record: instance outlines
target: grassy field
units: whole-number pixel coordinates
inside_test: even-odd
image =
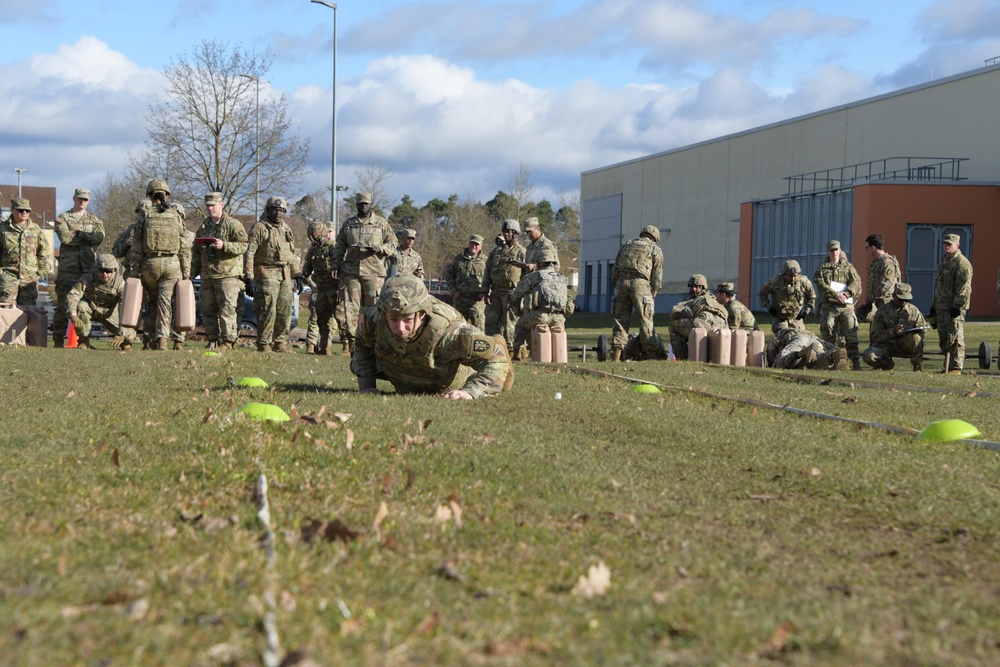
[[[0,441],[0,665],[257,665],[265,662],[268,609],[286,664],[637,665],[1000,665],[1000,453],[964,443],[928,444],[871,426],[798,416],[764,403],[919,430],[932,421],[957,416],[979,427],[985,440],[1000,440],[997,370],[955,376],[893,372],[781,375],[682,362],[600,363],[571,351],[569,368],[517,364],[513,391],[483,402],[450,402],[431,397],[359,396],[345,358],[257,354],[243,349],[212,359],[197,349],[166,353],[0,348],[0,389],[8,417]],[[295,417],[282,425],[237,419],[236,408],[253,399],[273,402]],[[275,554],[269,564],[257,511],[256,484],[266,474]],[[608,317],[575,315],[570,321],[571,345],[593,345]],[[969,349],[1000,336],[996,323],[968,326]],[[663,384],[661,394],[636,394],[618,375]],[[274,391],[235,389],[229,378],[263,377]],[[610,571],[610,586],[588,572],[602,564]]]

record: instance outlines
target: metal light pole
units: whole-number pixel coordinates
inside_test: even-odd
[[[17,173],[18,183],[18,198],[22,198],[22,174],[27,171],[25,168],[14,168],[13,171]]]
[[[350,186],[341,185],[337,185],[335,191],[333,195],[335,203],[334,208],[334,212],[335,216],[333,220],[335,224],[335,228],[339,228],[339,197],[336,193],[349,191],[351,189]]]
[[[259,76],[248,74],[240,74],[239,76],[243,78],[253,79],[256,84],[255,113],[256,136],[255,151],[255,194],[254,198],[255,212],[255,220],[259,219],[259,199],[260,189],[259,185],[260,147],[260,122],[259,103],[260,81]]]
[[[337,59],[337,4],[323,0],[311,0],[312,3],[319,4],[330,8],[334,11],[333,32],[333,53],[332,106],[332,161],[331,184],[330,188],[331,192],[331,221],[337,222],[336,211],[336,194],[337,190],[336,181],[336,167],[337,161],[336,146],[337,124],[336,89]]]

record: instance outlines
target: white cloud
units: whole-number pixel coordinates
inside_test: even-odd
[[[947,40],[994,39],[1000,36],[1000,3],[996,0],[948,0],[944,2],[936,2],[926,9],[916,22],[918,30],[932,40]]]
[[[0,0],[0,24],[37,23],[46,23],[56,20],[53,15],[55,0]]]

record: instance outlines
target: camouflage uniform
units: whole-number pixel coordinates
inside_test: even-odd
[[[56,303],[53,321],[53,337],[56,347],[61,347],[67,328],[68,317],[67,296],[70,290],[82,276],[95,269],[98,247],[105,238],[104,224],[100,219],[84,210],[78,213],[69,210],[60,215],[56,220],[54,230],[60,241],[60,254],[55,285]],[[89,199],[90,191],[83,188],[77,188],[73,196]]]
[[[769,343],[767,351],[767,357],[770,365],[776,368],[787,369],[806,368],[810,369],[848,371],[847,354],[843,348],[838,348],[832,343],[822,340],[810,331],[796,328],[788,324],[783,324]]]
[[[921,370],[922,364],[924,337],[925,319],[918,309],[909,302],[912,297],[910,286],[904,283],[897,283],[894,287],[894,295],[900,300],[898,305],[892,300],[878,309],[873,318],[870,330],[870,347],[863,352],[862,357],[867,364],[877,369],[888,370],[894,367],[893,357],[904,357],[910,359],[914,370]],[[894,331],[897,325],[902,325],[904,332],[898,334]]]
[[[248,247],[248,236],[242,223],[225,213],[217,222],[208,217],[204,218],[195,234],[196,238],[213,238],[223,241],[223,246],[220,250],[205,244],[195,248],[192,263],[191,276],[201,276],[199,299],[202,318],[206,339],[209,343],[220,343],[229,348],[239,339],[239,319],[236,308],[238,297],[242,287],[242,259]],[[205,204],[222,203],[222,193],[211,193],[205,196]]]
[[[167,349],[167,341],[171,338],[174,290],[178,280],[190,278],[191,247],[185,242],[191,238],[184,225],[183,209],[175,205],[166,205],[165,198],[161,204],[154,204],[147,210],[141,211],[134,227],[129,259],[129,263],[133,270],[139,271],[147,300],[147,312],[144,333],[149,345],[155,342],[158,349]],[[169,197],[169,190],[163,181],[153,180],[147,188],[147,194],[154,196],[164,192]]]
[[[335,328],[343,340],[343,324],[338,318],[339,279],[333,277],[333,241],[327,235],[329,227],[321,223],[313,223],[309,230],[311,243],[303,265],[302,276],[313,283],[313,287],[310,307],[311,311],[310,324],[315,316],[317,332],[316,337],[312,342],[316,354],[329,354],[331,330]],[[307,338],[307,352],[310,341],[309,336],[313,335],[310,327]]]
[[[124,278],[128,278],[133,276],[140,277],[140,270],[134,269],[129,265],[135,222],[120,232],[112,247],[112,254],[121,264],[120,275]],[[135,209],[136,217],[136,222],[142,216],[139,216],[150,208],[151,204],[148,199],[142,199],[138,203]]]
[[[30,201],[25,198],[11,199],[11,218],[0,224],[0,303],[15,303],[19,305],[36,305],[38,292],[37,281],[46,278],[51,269],[52,252],[48,239],[37,224],[26,218],[26,222],[22,225],[15,224],[16,209],[30,210]]]
[[[254,309],[257,319],[257,334],[256,341],[258,351],[279,351],[288,351],[287,343],[291,327],[291,319],[293,311],[293,279],[299,277],[298,266],[292,230],[279,217],[276,222],[270,219],[270,209],[288,210],[285,201],[282,197],[268,197],[264,216],[254,224],[249,234],[247,250],[244,255],[244,283],[253,282]]]
[[[124,279],[119,275],[117,263],[111,254],[103,254],[95,262],[96,266],[74,285],[67,294],[67,316],[72,320],[81,348],[89,347],[89,338],[94,320],[100,322],[106,331],[115,337],[113,346],[120,346],[124,349],[130,349],[136,338],[136,332],[132,327],[121,327],[119,317],[119,307],[124,297]],[[115,270],[109,281],[105,282],[100,279],[99,270],[109,268]]]
[[[430,296],[422,282],[414,276],[398,276],[387,280],[377,306],[364,309],[359,318],[355,351],[351,364],[352,372],[357,376],[359,391],[375,390],[377,379],[389,380],[398,393],[440,393],[456,389],[464,390],[476,399],[498,394],[511,386],[512,372],[509,357],[501,338],[484,335],[466,322],[455,309]],[[425,319],[409,339],[404,340],[395,335],[387,323],[387,314],[403,315],[420,311]]]
[[[545,261],[546,256],[554,259],[554,255],[543,255],[540,269],[524,275],[510,297],[517,315],[516,330],[518,339],[529,339],[531,330],[536,326],[547,327],[558,332],[564,329],[566,315],[575,311],[572,302],[568,299],[567,280],[556,270],[554,261],[549,262]]]
[[[867,281],[866,304],[865,312],[867,321],[871,322],[874,315],[881,307],[891,302],[894,287],[901,279],[900,267],[896,258],[888,253],[878,254],[870,264]]]
[[[456,295],[452,304],[455,309],[463,315],[470,324],[481,330],[485,329],[485,305],[482,286],[487,266],[486,258],[481,251],[474,255],[467,248],[452,259],[445,271],[445,276],[449,291]],[[469,243],[476,242],[482,245],[482,237],[473,234]]]
[[[830,284],[835,281],[844,284],[843,293],[856,302],[861,294],[861,284],[859,275],[845,255],[841,255],[837,263],[827,261],[819,266],[814,275],[814,281],[820,297],[820,328],[821,338],[835,344],[838,330],[846,338],[846,347],[849,356],[857,369],[860,356],[858,334],[858,322],[852,303],[839,304],[836,300],[837,291]],[[832,241],[827,246],[827,250],[840,249],[840,242]]]
[[[750,310],[737,299],[734,298],[725,305],[728,315],[728,320],[729,328],[734,331],[738,330],[753,331],[758,329],[754,316]]]
[[[965,351],[964,324],[965,312],[968,308],[971,299],[973,268],[960,250],[956,249],[952,255],[945,254],[936,270],[932,314],[936,316],[940,351],[945,354],[950,354],[950,365],[947,371],[961,371],[964,365]],[[958,243],[958,236],[946,234],[945,239],[952,238]]]
[[[387,275],[385,260],[395,254],[396,238],[387,221],[371,211],[366,217],[353,216],[346,221],[339,231],[333,251],[334,263],[340,281],[339,296],[344,308],[344,329],[350,345],[356,334],[360,308],[374,306]],[[358,197],[359,204],[366,200],[371,205],[371,194],[361,193]]]
[[[395,255],[391,258],[396,267],[396,275],[414,275],[422,279],[424,275],[424,268],[421,255],[411,247],[405,249],[401,240],[411,238],[415,239],[416,234],[414,230],[410,229],[406,229],[401,232],[400,243],[397,247]]]
[[[670,340],[675,357],[679,360],[687,360],[689,356],[688,339],[692,330],[699,327],[707,330],[723,328],[728,328],[728,314],[725,308],[720,304],[712,293],[706,291],[700,294],[690,293],[692,297],[675,305],[670,314]],[[701,274],[693,274],[689,280],[689,288],[699,284],[707,290],[707,280]]]
[[[785,326],[805,330],[803,317],[815,307],[816,295],[813,285],[807,277],[801,274],[798,262],[794,260],[787,260],[782,272],[764,284],[758,294],[758,300],[762,307],[772,315],[772,332],[776,333]],[[785,276],[799,276],[790,283]]]
[[[549,251],[555,253],[557,259],[556,268],[559,269],[558,256],[558,250],[554,243],[543,234],[541,236],[530,243],[526,249],[524,263],[536,265],[536,270],[539,263],[539,257],[543,251]]]
[[[617,357],[627,344],[633,306],[639,316],[639,335],[641,345],[654,347],[655,332],[653,319],[655,311],[654,300],[662,285],[663,253],[657,244],[659,240],[659,230],[653,226],[647,226],[637,239],[626,242],[618,251],[611,276],[611,281],[616,286],[612,309],[613,322],[612,345],[613,356]]]
[[[508,246],[501,235],[502,244],[495,247],[487,258],[485,274],[483,278],[482,292],[490,298],[485,308],[485,330],[487,334],[503,336],[509,349],[514,349],[517,317],[514,313],[514,306],[511,295],[521,279],[525,270],[519,265],[524,263],[526,250],[518,241],[516,236],[512,236],[512,244]],[[518,229],[516,220],[508,220],[504,222],[506,229]]]

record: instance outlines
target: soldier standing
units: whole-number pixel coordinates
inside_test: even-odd
[[[119,317],[119,306],[124,297],[124,281],[118,272],[118,263],[113,255],[104,253],[98,256],[95,269],[83,276],[71,289],[67,295],[67,312],[79,339],[78,349],[90,349],[89,337],[94,321],[100,322],[113,337],[110,344],[112,348],[119,348],[125,351],[131,350],[136,337],[136,331],[130,327],[121,327]]]
[[[518,318],[516,322],[517,339],[526,340],[534,326],[546,326],[558,333],[564,329],[566,315],[573,314],[575,307],[568,297],[567,279],[558,272],[556,254],[550,251],[543,251],[538,258],[538,270],[525,274],[511,296],[511,303]]]
[[[26,198],[16,198],[11,200],[11,217],[0,225],[0,303],[15,303],[19,305],[36,305],[38,293],[38,281],[46,278],[51,269],[52,251],[49,243],[39,226],[30,220],[31,202]]]
[[[481,331],[485,328],[484,297],[482,287],[486,269],[486,260],[481,253],[483,237],[474,233],[469,238],[467,247],[452,259],[445,271],[445,278],[452,296],[452,306],[465,317],[467,321]]]
[[[862,357],[867,364],[878,370],[891,370],[894,366],[893,357],[904,357],[909,359],[915,373],[922,370],[924,335],[927,326],[923,316],[917,308],[911,304],[912,292],[910,285],[897,282],[893,289],[893,294],[889,303],[880,307],[873,317],[870,332],[870,347],[863,352]]]
[[[186,239],[190,238],[184,224],[184,210],[177,205],[168,204],[170,193],[168,184],[160,179],[152,179],[147,186],[147,194],[151,201],[150,207],[141,211],[134,227],[129,259],[129,263],[133,270],[140,273],[147,302],[147,311],[144,334],[151,349],[166,350],[171,336],[174,290],[178,280],[190,278],[191,248]],[[180,349],[181,341],[174,340],[174,349]]]
[[[876,312],[883,306],[891,301],[894,287],[901,278],[901,272],[897,259],[884,250],[884,238],[879,234],[871,234],[866,239],[866,251],[871,259],[868,273],[866,297],[866,303],[857,310],[858,316],[865,321],[871,322]]]
[[[344,326],[349,350],[353,350],[360,308],[375,306],[382,285],[385,281],[387,273],[385,260],[395,253],[395,236],[387,221],[374,213],[372,206],[372,194],[363,191],[356,196],[357,215],[348,219],[340,229],[333,251],[334,267],[340,282],[340,300],[343,305],[345,319]]]
[[[651,225],[643,228],[638,238],[627,242],[618,251],[611,277],[615,290],[613,306],[612,361],[620,361],[627,343],[633,306],[639,317],[639,343],[650,350],[662,347],[662,342],[655,333],[653,319],[655,311],[654,300],[662,285],[663,254],[658,244],[660,237],[659,229]]]
[[[808,278],[802,275],[799,263],[795,260],[787,260],[783,266],[782,272],[764,284],[758,294],[759,304],[774,317],[772,324],[772,332],[776,334],[783,325],[805,330],[804,317],[815,308],[816,295],[812,283]]]
[[[707,329],[728,328],[728,314],[726,310],[708,290],[707,278],[701,274],[693,274],[688,280],[689,294],[690,298],[675,305],[670,312],[670,340],[675,357],[679,360],[687,360],[689,356],[688,341],[690,332],[697,327]],[[660,358],[667,358],[665,350]]]
[[[503,221],[498,243],[488,256],[482,287],[485,304],[485,332],[490,335],[502,335],[510,351],[515,349],[516,327],[517,318],[514,312],[512,293],[520,281],[524,272],[523,266],[526,250],[518,241],[520,227],[517,220],[509,219]]]
[[[495,395],[510,388],[513,378],[509,355],[501,337],[485,335],[465,321],[458,311],[429,295],[425,284],[414,275],[392,277],[385,283],[377,306],[365,308],[360,315],[355,350],[351,365],[361,393],[378,393],[376,379],[390,381],[398,393],[438,393],[444,398],[469,400]]]
[[[943,237],[944,256],[936,269],[934,298],[930,313],[931,317],[936,317],[940,349],[949,361],[943,372],[961,376],[965,357],[964,316],[971,299],[973,268],[959,249],[960,237],[956,234],[948,234]]]
[[[346,352],[347,344],[342,331],[342,324],[337,318],[339,282],[333,275],[333,233],[329,224],[321,222],[312,222],[308,231],[311,244],[303,264],[302,277],[313,282],[313,297],[311,309],[316,318],[318,334],[311,350],[307,339],[307,353],[312,352],[319,355],[329,355],[331,331],[335,325]]]
[[[413,275],[419,278],[424,278],[424,269],[421,255],[413,249],[416,235],[416,231],[412,229],[403,229],[398,234],[398,244],[395,255],[391,258],[396,267],[396,271],[397,275]]]
[[[195,276],[201,275],[199,299],[201,312],[208,348],[233,349],[239,335],[236,305],[242,285],[241,261],[248,247],[248,237],[242,223],[224,212],[225,201],[221,192],[212,192],[204,196],[206,216],[195,234],[197,247],[194,251],[191,274]]]
[[[557,270],[558,268],[558,250],[553,242],[547,238],[541,230],[539,221],[537,217],[529,217],[524,224],[525,232],[531,242],[527,247],[524,262],[527,266],[525,271],[533,271],[538,269],[538,258],[543,250],[548,250],[554,252],[557,258]]]
[[[730,330],[735,330],[753,331],[758,329],[755,318],[750,310],[736,298],[736,292],[732,281],[717,284],[716,297],[719,303],[725,307],[728,314],[728,323]]]
[[[820,265],[815,272],[814,279],[820,298],[820,331],[822,339],[835,344],[837,329],[844,335],[853,370],[861,370],[858,336],[858,324],[853,305],[861,295],[860,278],[852,264],[848,261],[839,241],[831,240],[827,245],[828,261]]]
[[[244,281],[247,294],[254,299],[254,309],[257,320],[257,352],[289,352],[288,342],[293,308],[293,285],[298,292],[302,291],[303,280],[299,275],[292,231],[283,220],[287,207],[285,198],[272,196],[267,199],[263,218],[255,223],[249,234],[247,250],[244,255]]]
[[[64,345],[64,337],[67,330],[68,310],[66,298],[70,290],[81,277],[95,268],[98,248],[105,238],[104,224],[99,218],[87,212],[91,192],[85,188],[75,188],[72,209],[61,214],[56,220],[54,227],[60,242],[60,254],[55,286],[56,304],[53,320],[53,346],[61,349]]]

